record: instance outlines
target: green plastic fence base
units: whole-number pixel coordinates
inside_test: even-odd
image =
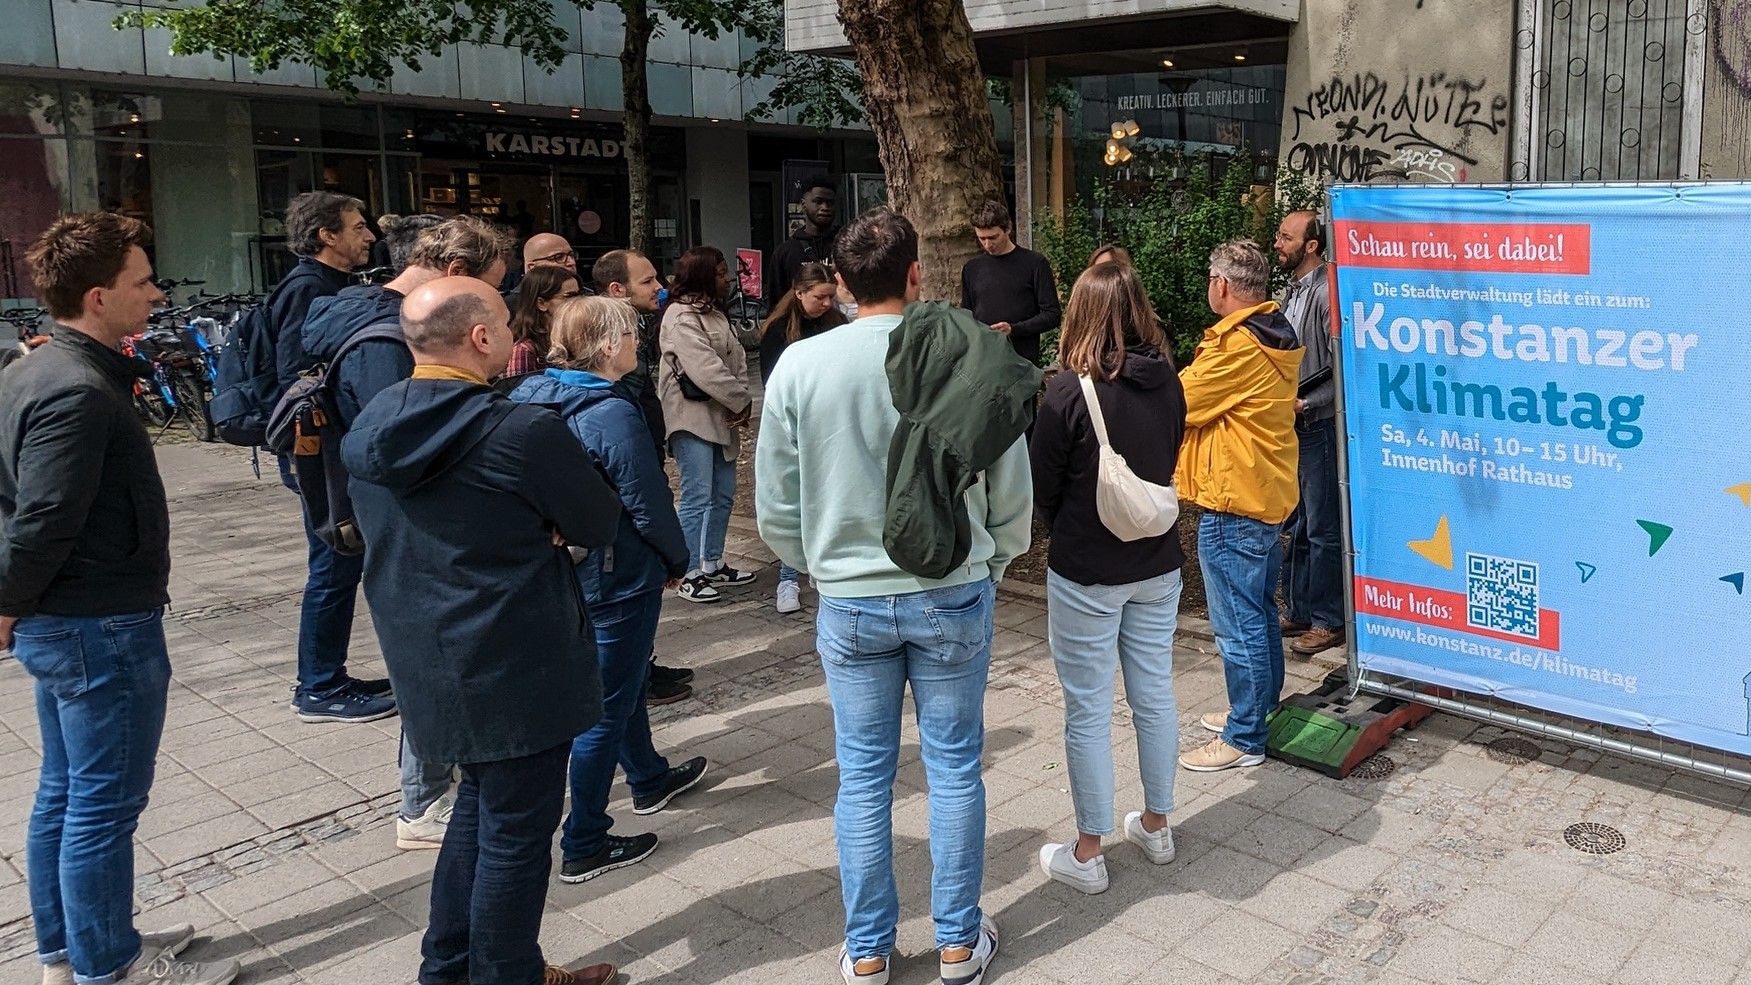
[[[1285,705],[1269,716],[1267,749],[1268,755],[1341,778],[1344,764],[1364,733],[1363,727],[1344,722],[1311,709]]]

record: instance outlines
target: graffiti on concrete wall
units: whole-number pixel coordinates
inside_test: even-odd
[[[1711,0],[1708,26],[1717,75],[1726,85],[1710,85],[1707,100],[1718,107],[1718,124],[1704,134],[1710,139],[1704,155],[1704,177],[1728,177],[1751,174],[1751,0]]]
[[[1333,77],[1310,91],[1302,103],[1292,108],[1292,134],[1285,162],[1290,168],[1349,182],[1387,179],[1454,182],[1466,180],[1468,169],[1479,162],[1470,149],[1480,135],[1493,137],[1503,131],[1509,123],[1509,97],[1488,87],[1485,79],[1471,79],[1442,72],[1406,75],[1401,81],[1390,81],[1373,71]]]

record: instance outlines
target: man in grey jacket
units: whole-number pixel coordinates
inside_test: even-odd
[[[1330,301],[1324,257],[1326,233],[1313,211],[1297,211],[1284,216],[1273,242],[1279,265],[1292,273],[1281,303],[1305,350],[1299,377],[1304,381],[1325,370],[1328,379],[1299,396],[1296,402],[1296,430],[1299,441],[1299,473],[1300,505],[1287,526],[1291,538],[1282,568],[1282,586],[1287,608],[1281,624],[1285,634],[1298,633],[1290,646],[1297,654],[1310,655],[1344,643],[1343,570],[1335,424],[1335,385],[1329,375],[1333,362],[1330,331]]]

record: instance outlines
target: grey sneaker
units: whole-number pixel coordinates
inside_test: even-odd
[[[215,962],[185,962],[168,953],[161,953],[148,964],[137,963],[118,981],[118,985],[232,985],[241,970],[240,962],[231,959]]]
[[[982,985],[987,970],[997,951],[999,942],[998,928],[989,914],[982,914],[979,932],[976,940],[971,945],[939,949],[939,969],[942,985]]]
[[[142,959],[149,959],[167,953],[173,958],[189,946],[195,938],[195,928],[190,924],[182,924],[156,931],[142,932]],[[70,962],[62,961],[43,966],[43,985],[74,985],[75,979]]]

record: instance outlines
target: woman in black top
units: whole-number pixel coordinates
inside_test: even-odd
[[[825,264],[811,262],[802,265],[787,291],[763,326],[760,354],[760,373],[763,385],[769,380],[779,358],[788,345],[848,323],[845,317],[835,306],[836,286],[834,275]],[[776,610],[782,614],[800,611],[800,572],[780,562],[780,578],[775,598]]]
[[[834,275],[825,264],[805,263],[800,268],[790,287],[763,325],[760,349],[760,372],[763,384],[769,379],[782,353],[788,345],[847,323],[846,317],[834,306],[837,293]]]
[[[1047,589],[1051,648],[1065,696],[1067,762],[1079,836],[1072,843],[1048,844],[1041,849],[1041,867],[1052,878],[1091,894],[1106,890],[1107,877],[1101,840],[1114,829],[1111,730],[1115,672],[1122,669],[1137,739],[1145,810],[1127,815],[1123,833],[1152,862],[1165,865],[1175,854],[1166,815],[1173,807],[1173,778],[1178,749],[1178,721],[1172,686],[1172,651],[1184,558],[1176,524],[1161,536],[1125,541],[1108,531],[1095,506],[1099,447],[1080,377],[1090,377],[1111,444],[1138,478],[1163,486],[1172,483],[1185,424],[1185,395],[1165,346],[1167,342],[1132,266],[1103,262],[1084,271],[1074,286],[1060,338],[1059,361],[1064,368],[1047,387],[1031,446],[1036,506],[1051,529]]]

